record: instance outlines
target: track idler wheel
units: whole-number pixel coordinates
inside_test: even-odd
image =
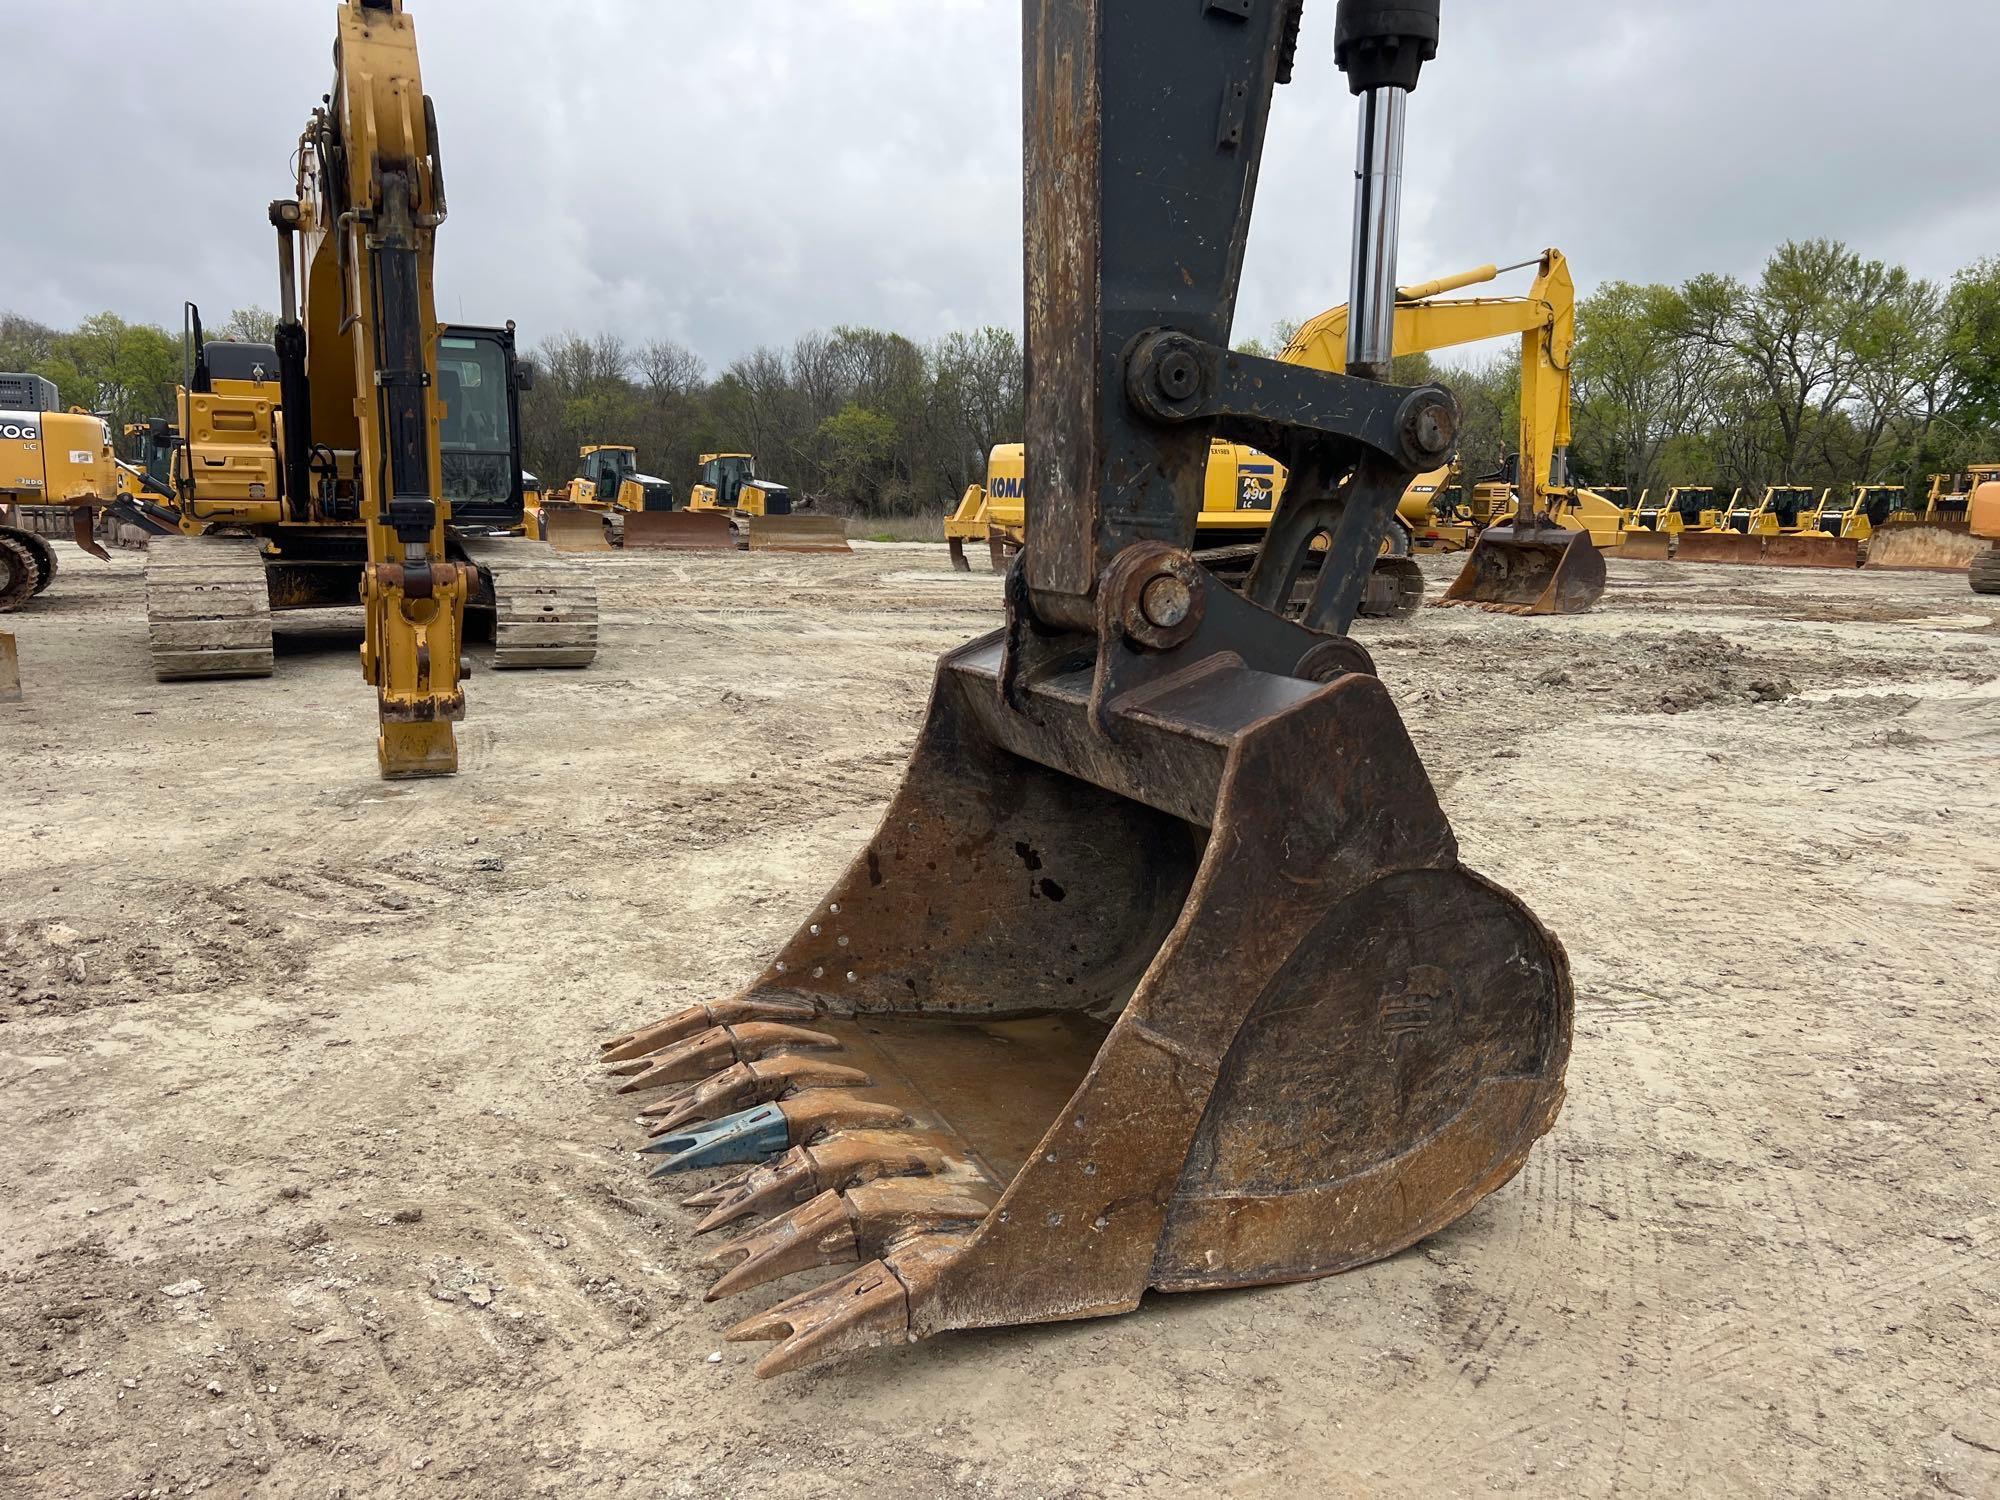
[[[729,1338],[776,1342],[758,1372],[773,1375],[840,1352],[962,1329],[1131,1311],[1149,1288],[1174,1291],[1313,1279],[1382,1258],[1453,1222],[1514,1175],[1559,1111],[1571,1028],[1572,994],[1563,950],[1516,898],[1460,865],[1453,835],[1387,693],[1349,641],[1326,637],[1282,671],[1245,665],[1265,643],[1309,638],[1273,620],[1264,635],[1112,657],[1054,655],[1002,696],[1003,638],[980,640],[944,659],[909,771],[873,840],[751,986],[605,1045],[623,1088],[673,1090],[646,1110],[660,1175],[733,1163],[747,1171],[696,1186],[702,1232],[730,1228],[716,1297],[831,1265],[855,1268],[735,1325]],[[1199,628],[1251,606],[1215,587]],[[1107,699],[1106,674],[1138,677]]]

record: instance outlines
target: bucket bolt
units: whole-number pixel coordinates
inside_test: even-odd
[[[1100,595],[1103,607],[1124,637],[1141,647],[1154,650],[1171,650],[1191,637],[1200,624],[1205,605],[1203,571],[1190,555],[1165,543],[1138,543],[1123,550],[1105,572]]]

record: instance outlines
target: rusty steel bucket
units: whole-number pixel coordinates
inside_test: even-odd
[[[541,510],[544,538],[554,550],[565,552],[604,551],[613,550],[602,512],[572,506],[545,506]]]
[[[1762,560],[1765,565],[1790,567],[1857,568],[1861,561],[1861,542],[1856,539],[1835,537],[1829,533],[1800,533],[1765,536]]]
[[[1519,900],[1460,865],[1453,836],[1388,693],[1350,642],[1328,642],[1282,673],[1212,657],[1110,705],[1095,705],[1088,659],[1036,676],[1017,713],[1001,693],[1005,637],[996,634],[945,657],[908,774],[871,842],[751,985],[606,1043],[603,1054],[653,1126],[656,1175],[754,1162],[733,1179],[700,1181],[701,1232],[731,1228],[712,1298],[828,1264],[860,1267],[732,1327],[730,1339],[780,1341],[757,1370],[772,1375],[841,1351],[966,1328],[1127,1312],[1145,1293],[1306,1280],[1379,1259],[1451,1222],[1516,1173],[1560,1106],[1573,1002],[1564,951]],[[1218,586],[1208,592],[1210,616],[1252,610]],[[1098,753],[1100,721],[1121,754]]]
[[[847,538],[845,521],[838,517],[791,514],[779,516],[750,516],[747,520],[748,550],[808,553],[851,553],[852,549]]]
[[[1439,603],[1450,605],[1472,605],[1499,612],[1527,615],[1587,613],[1603,594],[1607,578],[1604,558],[1585,531],[1572,531],[1553,525],[1523,526],[1512,524],[1487,528],[1479,534],[1465,564]]]
[[[736,544],[729,516],[721,510],[632,511],[625,514],[623,524],[623,546],[627,550],[703,551],[735,549]]]
[[[1729,564],[1756,564],[1762,560],[1764,537],[1730,531],[1683,531],[1679,536],[1673,559],[1679,562]]]

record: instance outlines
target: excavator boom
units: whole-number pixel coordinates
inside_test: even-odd
[[[1458,412],[1450,395],[1231,353],[1230,327],[1274,85],[1289,74],[1299,12],[1292,0],[1162,7],[1156,0],[1024,0],[1028,534],[1008,579],[1006,628],[944,657],[908,774],[868,847],[749,986],[611,1041],[603,1051],[623,1089],[643,1097],[659,1174],[736,1164],[748,1170],[698,1184],[704,1231],[733,1225],[715,1298],[829,1265],[859,1267],[736,1324],[729,1338],[777,1342],[758,1370],[773,1375],[840,1352],[967,1328],[1123,1313],[1146,1293],[1306,1280],[1378,1259],[1457,1219],[1515,1173],[1559,1109],[1573,1006],[1563,950],[1516,898],[1468,870],[1390,697],[1349,629],[1403,488],[1451,448]],[[1437,39],[1435,3],[1346,0],[1335,52],[1363,106],[1354,370],[1387,372],[1386,310],[1368,300],[1393,273],[1402,109]],[[1292,476],[1243,593],[1224,587],[1191,556],[1213,437],[1269,452]],[[1300,620],[1285,611],[1314,546],[1325,549]]]

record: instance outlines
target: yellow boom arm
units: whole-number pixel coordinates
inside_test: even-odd
[[[1567,476],[1554,473],[1555,458],[1562,454],[1565,470],[1571,437],[1570,370],[1575,333],[1575,293],[1565,256],[1552,247],[1539,258],[1536,279],[1525,297],[1446,298],[1447,293],[1493,281],[1503,269],[1491,264],[1398,291],[1393,346],[1396,356],[1449,348],[1513,334],[1521,337],[1521,405],[1518,494],[1525,515],[1546,511],[1543,497],[1551,484],[1567,485]],[[1345,370],[1348,309],[1344,304],[1320,314],[1300,327],[1279,357],[1286,362],[1337,373]]]
[[[352,452],[368,558],[361,590],[367,622],[360,665],[378,693],[381,770],[389,777],[448,774],[457,769],[452,723],[464,716],[460,653],[465,605],[475,583],[473,568],[447,560],[449,505],[442,489],[436,368],[438,334],[432,284],[436,228],[446,215],[433,112],[422,88],[413,23],[398,0],[346,0],[339,14],[334,88],[302,139],[297,204],[274,204],[274,218],[295,212],[304,269],[304,328],[315,446]]]

